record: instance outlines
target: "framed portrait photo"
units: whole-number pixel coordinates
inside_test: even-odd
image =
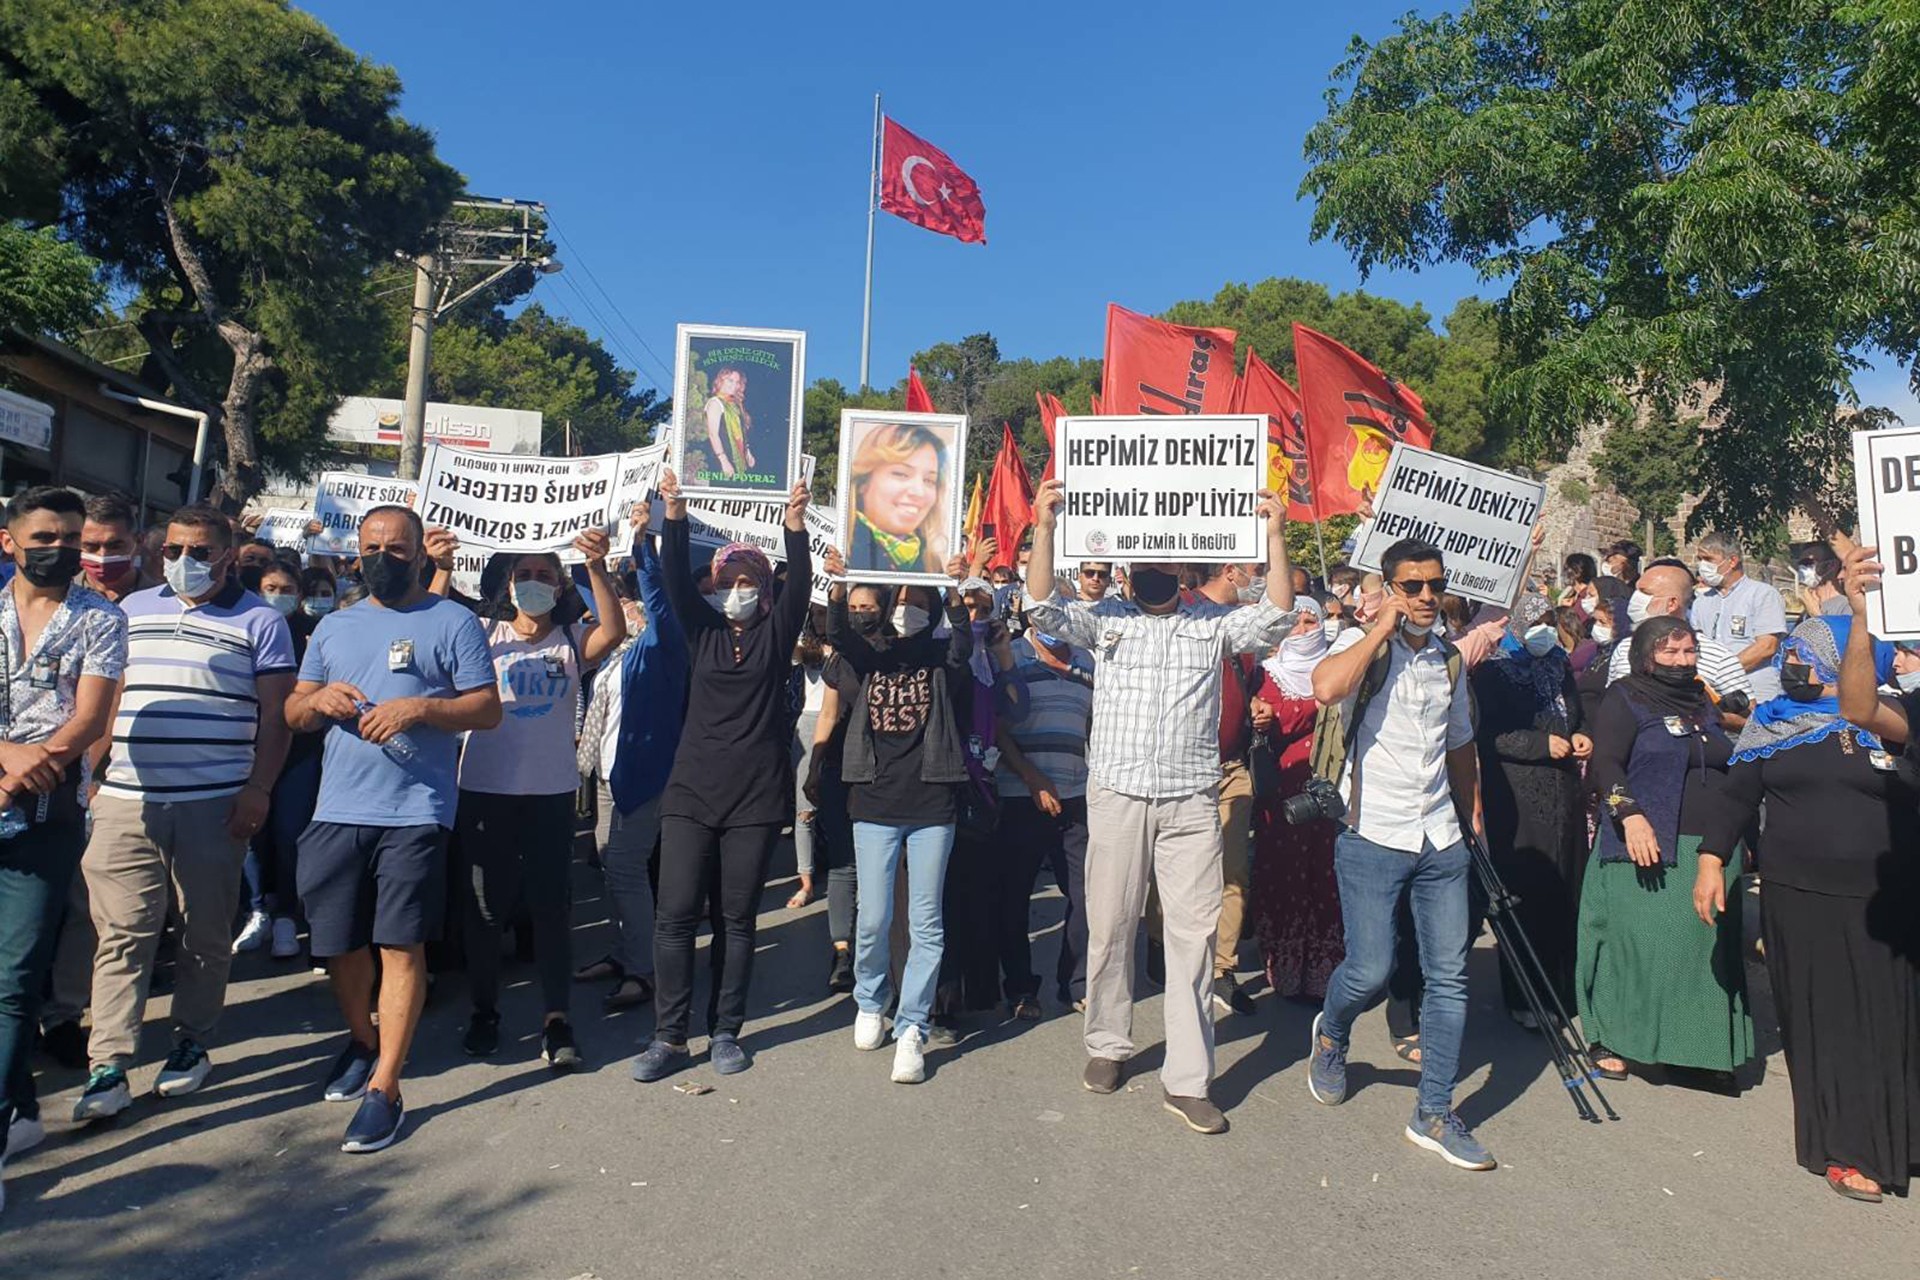
[[[805,333],[797,331],[680,324],[677,328],[675,371],[675,409],[670,461],[687,496],[717,498],[756,497],[783,503],[800,476],[803,423]]]
[[[961,550],[964,495],[963,484],[967,421],[964,415],[849,409],[842,411],[839,440],[837,545],[847,564],[847,579],[854,582],[952,584],[945,564]]]

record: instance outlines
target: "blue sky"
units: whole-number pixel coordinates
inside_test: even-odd
[[[539,199],[550,208],[566,272],[541,283],[535,297],[594,333],[648,382],[668,382],[677,321],[798,328],[808,332],[808,375],[857,382],[872,94],[881,92],[888,115],[946,151],[981,184],[989,244],[967,246],[881,214],[876,239],[872,381],[890,386],[916,350],[984,329],[1008,356],[1099,355],[1107,301],[1155,312],[1182,298],[1211,296],[1224,282],[1296,274],[1345,291],[1362,281],[1338,246],[1308,241],[1311,206],[1298,199],[1303,134],[1320,116],[1327,77],[1353,35],[1384,36],[1408,0],[1355,0],[1335,6],[1233,0],[1192,9],[1124,3],[811,4],[739,0],[725,6],[573,0],[539,6],[488,0],[305,0],[350,45],[401,73],[406,115],[436,132],[441,156],[466,174],[473,193]],[[1481,290],[1469,269],[1450,267],[1415,273],[1375,273],[1365,287],[1444,315],[1459,297]],[[1899,369],[1888,367],[1860,380],[1862,396],[1920,416]]]

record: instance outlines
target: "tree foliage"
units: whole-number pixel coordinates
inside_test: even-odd
[[[71,338],[101,314],[106,292],[98,276],[99,264],[46,228],[33,229],[19,222],[0,222],[0,325]]]
[[[1326,116],[1306,138],[1315,235],[1342,243],[1363,269],[1463,262],[1510,286],[1499,310],[1507,361],[1492,379],[1493,412],[1542,454],[1565,446],[1584,423],[1633,420],[1644,407],[1662,422],[1696,414],[1709,430],[1687,482],[1707,494],[1699,519],[1757,531],[1797,504],[1828,511],[1850,506],[1838,468],[1861,351],[1876,346],[1915,369],[1920,338],[1920,11],[1908,0],[1785,0],[1737,6],[1700,0],[1470,0],[1459,14],[1405,18],[1377,45],[1358,39],[1334,74]]]
[[[345,48],[319,22],[278,0],[0,0],[0,121],[28,130],[45,154],[62,229],[136,299],[138,329],[175,396],[215,416],[226,462],[217,496],[237,505],[261,487],[263,452],[284,463],[317,445],[338,396],[364,382],[383,354],[384,328],[367,282],[375,268],[418,246],[459,189],[459,176],[435,157],[430,135],[397,116],[398,77]],[[9,215],[45,210],[47,180],[35,186],[14,165],[0,164]]]

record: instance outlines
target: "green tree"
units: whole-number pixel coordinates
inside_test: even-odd
[[[1327,116],[1307,135],[1304,192],[1316,198],[1313,232],[1346,246],[1363,270],[1461,261],[1510,286],[1500,305],[1505,361],[1492,380],[1494,413],[1541,455],[1565,448],[1586,423],[1700,416],[1710,427],[1688,483],[1707,494],[1698,519],[1758,532],[1796,505],[1831,511],[1849,507],[1840,456],[1860,351],[1877,346],[1913,367],[1920,350],[1920,160],[1920,11],[1908,0],[1786,0],[1734,7],[1705,0],[1470,0],[1459,14],[1405,18],[1377,45],[1357,38],[1333,77]]]
[[[19,222],[0,222],[0,326],[70,338],[100,315],[106,292],[99,275],[99,264],[46,228],[32,229]]]
[[[343,46],[323,25],[279,0],[0,0],[0,121],[33,130],[57,176],[61,228],[136,297],[137,327],[175,396],[212,414],[224,445],[225,468],[215,496],[235,506],[259,490],[264,456],[294,466],[317,446],[339,395],[364,383],[384,354],[385,331],[367,280],[397,252],[416,249],[460,188],[459,176],[435,157],[430,135],[397,116],[398,78]],[[21,186],[16,171],[0,167],[9,197]]]

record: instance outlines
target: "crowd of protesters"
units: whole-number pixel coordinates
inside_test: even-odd
[[[455,942],[472,1010],[461,1048],[478,1059],[500,1054],[504,936],[524,928],[541,999],[540,1052],[556,1073],[584,1065],[573,990],[595,983],[602,1010],[654,1007],[631,1078],[653,1085],[704,1057],[720,1075],[751,1069],[756,928],[775,850],[791,829],[799,879],[788,908],[827,899],[821,981],[846,1008],[855,1051],[893,1046],[891,1080],[916,1085],[984,1010],[1034,1022],[1050,1001],[1083,1019],[1085,1090],[1118,1092],[1135,1059],[1134,1000],[1163,990],[1165,1109],[1204,1135],[1230,1125],[1212,1098],[1216,1018],[1257,1015],[1242,943],[1273,996],[1314,1010],[1301,1083],[1320,1104],[1345,1101],[1356,1018],[1384,998],[1391,1053],[1420,1069],[1405,1138],[1461,1169],[1495,1167],[1452,1103],[1468,1030],[1468,957],[1488,907],[1467,843],[1484,840],[1557,1003],[1578,1015],[1600,1076],[1644,1074],[1737,1094],[1756,1050],[1746,960],[1763,954],[1791,1077],[1798,1161],[1855,1201],[1905,1192],[1920,1144],[1920,655],[1873,639],[1863,603],[1880,570],[1870,550],[1795,543],[1793,613],[1729,537],[1709,535],[1691,565],[1620,543],[1535,577],[1509,610],[1451,595],[1443,553],[1419,541],[1395,543],[1373,573],[1341,564],[1318,580],[1288,562],[1283,502],[1263,494],[1264,563],[1055,565],[1058,482],[1040,487],[1031,547],[1003,558],[990,538],[945,565],[952,586],[849,584],[832,554],[826,603],[813,605],[804,488],[787,499],[780,561],[745,543],[696,551],[677,479],[665,474],[661,528],[641,503],[616,548],[597,530],[556,554],[495,555],[471,599],[455,588],[456,539],[397,506],[366,515],[354,556],[307,559],[207,506],[186,506],[146,531],[125,499],[30,488],[6,506],[0,628],[0,1163],[43,1142],[35,1061],[88,1070],[72,1118],[101,1121],[129,1108],[147,999],[171,954],[170,1047],[151,1086],[162,1100],[194,1093],[215,1070],[232,955],[309,956],[329,974],[345,1031],[317,1095],[352,1107],[341,1149],[374,1153],[403,1133],[405,1064],[434,975],[427,948]],[[590,811],[612,937],[603,957],[572,953],[575,824]],[[1043,870],[1066,901],[1047,992],[1029,917]],[[1503,1007],[1523,1028],[1542,1030],[1510,955],[1499,955]],[[701,1045],[695,1042],[696,937],[711,929]],[[1761,938],[1743,937],[1742,900],[1761,876]],[[1342,798],[1319,816],[1289,811],[1319,784]]]

